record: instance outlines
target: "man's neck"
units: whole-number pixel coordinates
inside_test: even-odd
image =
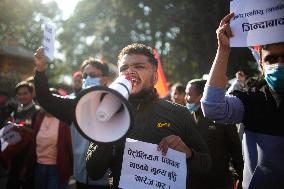
[[[147,98],[145,97],[150,96],[155,94],[155,89],[153,88],[149,88],[151,89],[145,89],[140,91],[139,93],[130,95],[130,98],[133,99],[138,99]]]
[[[144,104],[153,99],[158,98],[158,93],[157,95],[156,89],[153,88],[149,90],[144,90],[137,94],[133,95],[132,94],[129,98],[129,102],[135,107],[140,107],[140,105]]]

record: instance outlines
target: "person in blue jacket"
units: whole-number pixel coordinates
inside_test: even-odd
[[[226,91],[227,78],[226,74],[228,65],[228,60],[230,53],[230,48],[229,41],[232,34],[229,23],[230,19],[235,15],[232,13],[223,18],[217,30],[218,48],[215,59],[213,63],[201,102],[204,115],[217,122],[228,123],[244,123],[245,127],[243,139],[244,162],[243,181],[242,185],[244,189],[255,189],[271,188],[276,189],[284,188],[284,129],[283,125],[284,117],[284,105],[283,101],[284,89],[284,41],[279,43],[263,45],[260,48],[260,64],[263,74],[264,84],[245,92],[239,91],[234,91],[229,95],[225,95]]]

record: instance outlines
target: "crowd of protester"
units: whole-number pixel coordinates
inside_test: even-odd
[[[284,188],[284,168],[283,164],[284,156],[284,127],[280,126],[283,121],[284,63],[284,43],[270,44],[260,46],[260,65],[262,72],[257,79],[249,79],[242,69],[237,72],[235,82],[229,88],[226,73],[230,49],[228,41],[232,34],[229,22],[234,14],[229,14],[221,22],[217,30],[218,48],[217,53],[207,80],[195,78],[184,84],[176,80],[170,89],[169,95],[165,99],[159,98],[155,86],[158,78],[157,69],[157,62],[152,47],[137,43],[130,44],[121,50],[118,57],[118,76],[124,75],[132,79],[132,90],[128,100],[133,111],[134,117],[134,126],[126,136],[138,140],[158,144],[160,150],[164,155],[169,148],[185,153],[187,162],[187,169],[190,174],[187,178],[187,188],[196,189],[276,188]],[[71,178],[75,180],[77,189],[97,189],[118,188],[121,171],[125,141],[119,141],[113,145],[91,142],[83,136],[76,128],[74,110],[76,102],[83,91],[93,86],[103,86],[107,87],[110,82],[108,64],[93,58],[89,58],[83,61],[79,70],[72,75],[73,82],[70,94],[64,97],[48,83],[48,78],[45,73],[46,63],[43,48],[39,48],[35,53],[35,73],[32,77],[17,84],[14,91],[15,97],[10,97],[2,88],[0,92],[0,133],[1,141],[0,164],[0,188],[15,189],[66,189]],[[171,127],[161,129],[152,126],[158,121],[171,122]],[[3,141],[4,137],[9,144],[5,147]]]

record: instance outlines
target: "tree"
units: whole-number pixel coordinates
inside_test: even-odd
[[[2,44],[5,40],[14,41],[17,45],[21,45],[33,51],[41,45],[42,34],[41,25],[43,21],[43,18],[48,18],[52,19],[55,15],[59,13],[59,10],[55,2],[51,2],[47,4],[42,4],[40,0],[24,0],[20,1],[14,0],[1,0],[0,9],[0,40]]]
[[[161,1],[145,0],[139,0],[135,1],[131,0],[118,1],[114,0],[83,0],[78,3],[73,16],[63,25],[64,30],[59,38],[62,45],[61,51],[65,53],[69,61],[75,67],[79,65],[84,58],[91,55],[101,57],[108,62],[115,63],[117,54],[120,50],[129,43],[140,42],[156,48],[160,55],[166,75],[169,81],[177,81],[186,82],[190,79],[200,77],[204,74],[208,73],[215,55],[217,44],[215,31],[220,21],[229,11],[229,1],[225,0],[217,0],[213,3],[203,0],[196,1],[192,0],[182,0],[178,1],[166,0]],[[247,50],[246,53],[239,54],[240,60],[232,59],[232,65],[238,65],[237,61],[245,62],[252,59]]]
[[[20,46],[25,48],[23,49],[33,52],[40,46],[41,46],[43,31],[41,27],[44,19],[48,19],[56,23],[59,23],[61,17],[55,17],[60,13],[56,3],[52,2],[45,4],[42,3],[41,0],[1,0],[0,7],[0,45],[4,45]],[[6,81],[2,78],[0,82],[0,86],[6,90],[12,90],[11,86],[15,86],[15,83],[18,83],[20,78],[19,75],[15,76],[11,73],[10,76]],[[17,57],[17,61],[21,63],[25,62],[21,57]],[[54,63],[49,65],[52,68],[58,64]],[[18,71],[21,69],[19,65]],[[59,76],[58,75],[53,77],[55,78]],[[9,86],[8,88],[4,86]]]

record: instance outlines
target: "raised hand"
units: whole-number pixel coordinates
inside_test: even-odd
[[[35,60],[36,70],[41,72],[44,71],[45,71],[45,67],[46,65],[47,59],[44,54],[44,49],[43,47],[39,47],[36,51],[34,55]]]
[[[229,23],[230,19],[234,16],[234,13],[231,13],[227,15],[221,20],[219,27],[216,31],[218,42],[219,47],[224,47],[228,48],[229,46],[229,38],[233,36]]]

